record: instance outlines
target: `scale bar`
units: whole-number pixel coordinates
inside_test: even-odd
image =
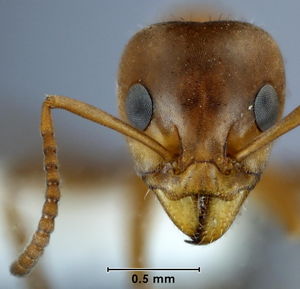
[[[201,272],[201,271],[200,267],[194,268],[113,268],[107,267],[106,269],[107,273],[111,272],[112,271],[192,271]]]

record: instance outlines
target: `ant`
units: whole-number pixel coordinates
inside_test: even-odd
[[[267,32],[251,24],[237,21],[221,21],[199,22],[171,21],[152,25],[138,32],[128,43],[121,59],[118,78],[119,111],[121,119],[116,118],[97,108],[79,101],[64,96],[48,95],[42,106],[41,124],[46,178],[46,190],[45,201],[38,227],[30,243],[11,268],[12,274],[21,276],[29,273],[43,252],[54,229],[54,221],[58,211],[58,204],[60,197],[58,163],[51,110],[56,109],[64,109],[92,121],[108,127],[126,136],[135,164],[136,173],[156,195],[167,213],[177,227],[192,239],[186,242],[197,244],[208,244],[221,237],[228,229],[234,220],[249,192],[256,186],[265,168],[273,141],[282,135],[300,124],[300,106],[282,119],[285,94],[285,75],[282,56],[276,43]]]

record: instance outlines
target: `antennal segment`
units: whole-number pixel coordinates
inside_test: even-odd
[[[54,128],[50,109],[59,108],[67,110],[82,117],[110,128],[138,141],[154,151],[167,161],[172,160],[173,156],[166,148],[150,137],[122,121],[95,107],[73,99],[63,96],[49,95],[44,102],[42,107],[41,122],[41,133],[43,140],[44,162],[44,167],[46,174],[46,189],[45,200],[40,220],[36,231],[34,234],[30,243],[16,261],[11,265],[11,273],[15,275],[22,276],[30,272],[42,254],[45,248],[49,242],[50,236],[54,229],[55,219],[58,213],[58,204],[60,197],[59,183],[60,179],[58,171],[58,161],[56,151],[56,143],[54,135]]]
[[[266,145],[270,143],[282,135],[300,125],[300,106],[299,106],[289,114],[283,119],[267,130],[256,138],[249,144],[238,152],[233,156],[237,161],[241,161],[254,152]]]

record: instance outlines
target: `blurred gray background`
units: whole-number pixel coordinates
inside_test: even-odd
[[[46,94],[61,94],[75,98],[99,107],[113,115],[117,114],[115,82],[119,59],[125,44],[134,33],[145,26],[157,21],[176,4],[202,3],[202,1],[183,1],[163,0],[157,1],[135,0],[86,1],[70,0],[0,0],[0,158],[1,164],[7,164],[24,157],[41,157],[41,142],[39,134],[40,108]],[[180,245],[175,238],[168,236],[170,243],[166,243],[166,228],[161,234],[161,239],[154,241],[158,249],[151,255],[157,267],[166,264],[158,257],[174,255],[174,266],[180,261],[187,266],[197,265],[206,256],[209,263],[225,252],[224,266],[215,273],[214,269],[218,263],[204,265],[204,271],[189,288],[196,288],[195,282],[210,275],[212,282],[207,288],[230,288],[283,288],[294,289],[299,288],[300,256],[299,244],[287,242],[281,230],[259,222],[260,214],[252,211],[244,213],[248,217],[238,222],[235,235],[226,234],[224,242],[232,244],[231,251],[225,248],[218,250],[213,247],[204,247],[216,253],[213,258],[202,251],[201,257],[183,261],[188,249],[191,256],[196,256],[194,247],[186,248],[181,235]],[[234,15],[234,19],[251,22],[270,32],[281,48],[286,66],[287,87],[286,114],[300,104],[299,92],[300,60],[300,6],[299,1],[254,0],[250,1],[226,0],[208,2],[220,9],[225,16],[229,14]],[[116,133],[63,111],[55,111],[54,116],[60,154],[77,154],[88,161],[111,159],[122,156],[128,156],[122,136]],[[62,227],[60,233],[56,233],[57,239],[66,238],[61,248],[62,255],[57,254],[57,249],[47,255],[45,262],[53,257],[53,266],[48,273],[53,273],[55,288],[100,288],[96,267],[89,276],[90,263],[80,273],[64,272],[56,268],[66,268],[62,260],[69,258],[65,249],[72,241],[72,232],[64,235],[66,228]],[[299,143],[300,139],[299,128],[280,139],[276,144],[273,153],[273,158],[283,163],[298,163],[300,159]],[[214,283],[215,276],[223,272],[225,276],[228,269],[237,265],[227,265],[227,260],[232,261],[244,252],[252,256],[251,266],[246,265],[248,261],[240,261],[236,272],[243,272],[240,281],[236,274],[232,282],[227,281]],[[8,285],[18,281],[7,274],[8,261],[0,262],[0,270],[6,271]],[[105,275],[105,288],[117,288],[113,281],[118,277]],[[62,284],[59,279],[70,275],[74,277],[74,282]],[[95,258],[100,261],[109,245],[105,244]],[[81,252],[78,257],[84,263],[88,258]],[[98,204],[105,201],[96,199],[89,205]],[[60,210],[75,214],[74,208]],[[120,284],[129,284],[126,275]],[[81,203],[74,203],[77,209],[81,208]],[[91,227],[90,237],[95,237]],[[115,265],[127,265],[116,261]],[[181,251],[180,258],[174,253]],[[6,239],[5,235],[0,235],[0,239]],[[100,234],[99,240],[106,239]],[[96,253],[90,249],[92,257]],[[82,264],[78,263],[78,268],[82,268]],[[179,234],[175,227],[174,234]],[[86,228],[89,222],[84,221]],[[3,281],[0,277],[0,288]],[[68,266],[76,266],[74,262]],[[89,248],[83,244],[82,248]]]

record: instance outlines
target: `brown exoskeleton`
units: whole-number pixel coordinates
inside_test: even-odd
[[[45,158],[45,166],[47,187],[46,198],[38,228],[31,242],[11,268],[12,274],[21,275],[28,273],[38,260],[49,241],[50,235],[54,228],[54,220],[57,214],[57,204],[60,198],[58,169],[53,125],[51,117],[51,109],[58,108],[64,109],[111,128],[127,136],[137,173],[157,196],[169,216],[178,227],[191,238],[191,243],[202,244],[209,243],[221,237],[231,224],[248,194],[255,186],[264,170],[273,140],[300,124],[300,106],[281,121],[284,102],[285,79],[283,61],[277,45],[267,33],[251,24],[232,21],[200,22],[169,22],[152,25],[137,33],[129,42],[121,60],[118,81],[119,107],[122,120],[113,117],[97,108],[66,97],[53,95],[48,96],[42,107],[41,128]]]

